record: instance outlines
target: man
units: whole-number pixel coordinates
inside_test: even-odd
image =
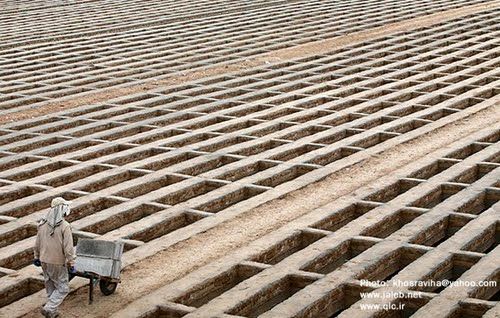
[[[52,199],[51,208],[45,217],[40,220],[34,249],[34,265],[42,267],[48,299],[41,312],[44,317],[53,318],[59,316],[57,309],[69,292],[68,270],[74,272],[75,253],[73,245],[72,233],[70,225],[64,218],[69,215],[71,202],[59,197]]]

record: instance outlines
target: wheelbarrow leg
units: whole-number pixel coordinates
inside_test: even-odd
[[[89,285],[89,305],[93,303],[93,295],[94,283],[94,279],[95,278],[91,277],[88,279],[90,280]]]
[[[91,278],[93,277],[89,278],[89,305],[92,304],[93,300],[93,278]]]

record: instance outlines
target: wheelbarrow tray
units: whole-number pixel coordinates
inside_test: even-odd
[[[116,280],[120,278],[121,264],[121,259],[123,251],[123,243],[120,241],[113,242],[101,240],[83,239],[79,239],[76,249],[76,255],[75,268],[78,273],[91,273],[100,277]]]
[[[121,258],[123,251],[123,244],[121,241],[113,242],[101,240],[79,239],[76,249],[75,273],[70,273],[70,280],[76,276],[89,279],[89,304],[93,303],[93,289],[98,282],[101,290],[104,295],[111,295],[115,290],[120,280],[121,262]]]

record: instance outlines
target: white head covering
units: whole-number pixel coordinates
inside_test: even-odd
[[[68,201],[61,197],[57,197],[52,200],[51,204],[51,208],[45,217],[41,220],[41,224],[47,223],[51,228],[50,235],[53,235],[55,228],[60,225],[64,218],[66,216],[70,214],[70,207],[71,201]]]

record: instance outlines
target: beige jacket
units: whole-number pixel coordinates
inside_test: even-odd
[[[39,224],[34,250],[35,259],[40,259],[41,262],[51,264],[55,264],[73,266],[75,261],[76,256],[74,251],[72,233],[70,224],[66,221],[64,219],[61,224],[54,229],[54,234],[50,236],[51,228],[47,223]]]

